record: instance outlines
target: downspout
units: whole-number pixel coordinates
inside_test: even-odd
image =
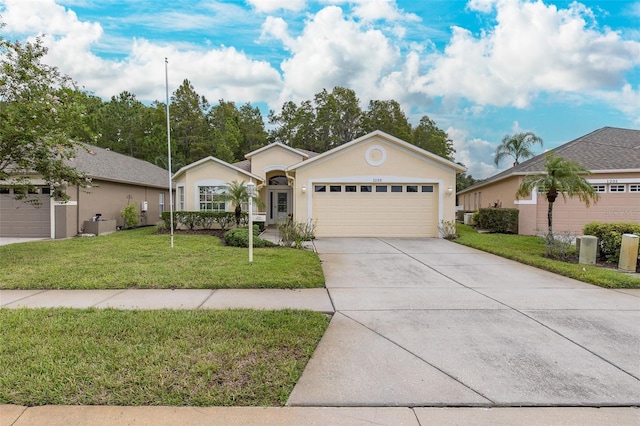
[[[78,185],[76,186],[77,190],[77,194],[76,213],[76,222],[77,234],[81,234],[80,223],[80,186]]]

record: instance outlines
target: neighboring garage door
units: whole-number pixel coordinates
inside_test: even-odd
[[[51,200],[49,195],[40,195],[32,194],[28,198],[40,200],[38,204],[22,201],[15,200],[13,194],[0,194],[0,237],[26,237],[35,238],[40,237],[47,238],[51,236],[50,217],[50,204]]]
[[[438,190],[435,184],[355,183],[318,183],[313,185],[312,202],[312,217],[316,225],[316,235],[322,237],[338,236],[351,237],[436,237],[438,233]]]

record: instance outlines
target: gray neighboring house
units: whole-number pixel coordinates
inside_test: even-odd
[[[51,188],[35,175],[31,178],[36,187],[36,191],[28,196],[32,199],[37,199],[39,203],[30,203],[15,200],[14,189],[0,184],[0,237],[24,237],[67,238],[85,232],[85,221],[92,222],[98,213],[103,221],[115,221],[115,227],[125,224],[120,212],[129,204],[134,203],[140,213],[140,225],[152,225],[158,221],[163,211],[169,209],[169,171],[145,161],[137,159],[102,148],[87,145],[88,151],[79,149],[75,158],[70,161],[72,165],[92,178],[92,187],[85,189],[72,186],[65,189],[70,198],[65,204],[51,199]]]
[[[592,222],[633,222],[640,223],[640,130],[604,127],[551,150],[557,155],[580,164],[592,173],[587,179],[599,194],[599,201],[588,208],[576,198],[565,201],[561,196],[554,202],[553,218],[555,231],[581,234],[585,224]],[[519,234],[535,235],[546,231],[548,202],[545,197],[535,193],[527,199],[515,200],[515,194],[524,176],[544,172],[545,152],[468,188],[458,193],[458,209],[475,210],[497,205],[502,207],[517,208],[519,212]]]

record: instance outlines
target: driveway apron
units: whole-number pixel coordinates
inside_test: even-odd
[[[622,292],[596,287],[440,239],[317,239],[316,244],[326,278],[326,285],[336,312],[326,333],[289,398],[289,406],[640,406],[640,290]]]

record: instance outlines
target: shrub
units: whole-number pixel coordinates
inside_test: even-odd
[[[570,255],[575,254],[575,249],[573,245],[576,235],[569,232],[560,232],[558,233],[554,233],[554,238],[550,241],[544,234],[546,252],[547,256],[554,259],[566,260]]]
[[[591,222],[582,229],[584,234],[598,237],[598,245],[600,252],[600,257],[608,262],[618,262],[620,255],[621,243],[623,234],[640,234],[640,223],[623,222],[613,223],[609,223]]]
[[[201,227],[207,229],[211,229],[216,222],[219,225],[221,230],[226,231],[235,221],[234,212],[192,211],[176,211],[174,214],[174,230],[180,225],[187,227],[192,230],[196,227]],[[162,218],[168,225],[170,222],[170,212],[162,212]]]
[[[477,220],[476,221],[478,228],[498,233],[509,233],[518,234],[518,218],[519,212],[517,209],[499,208],[480,208]]]
[[[456,231],[456,221],[441,221],[439,228],[440,235],[444,238],[448,240],[452,240],[458,238],[459,236]]]
[[[139,224],[139,213],[135,204],[129,204],[120,212],[124,219],[124,224],[126,228],[133,227]]]
[[[249,240],[248,227],[241,227],[243,228],[238,228],[227,231],[224,235],[225,244],[230,246],[241,247],[249,247]],[[271,247],[275,246],[275,244],[267,240],[262,239],[258,237],[259,233],[260,233],[258,225],[254,225],[253,228],[254,237],[253,240],[253,246],[258,248],[265,247]]]
[[[160,233],[165,232],[168,230],[169,230],[169,224],[165,221],[161,219],[155,223],[156,231],[156,232]]]
[[[287,221],[276,224],[283,245],[287,247],[295,246],[295,248],[301,249],[303,241],[312,241],[315,237],[314,233],[315,231],[315,223],[309,222],[305,224],[305,223],[296,222],[292,220],[287,220]]]

